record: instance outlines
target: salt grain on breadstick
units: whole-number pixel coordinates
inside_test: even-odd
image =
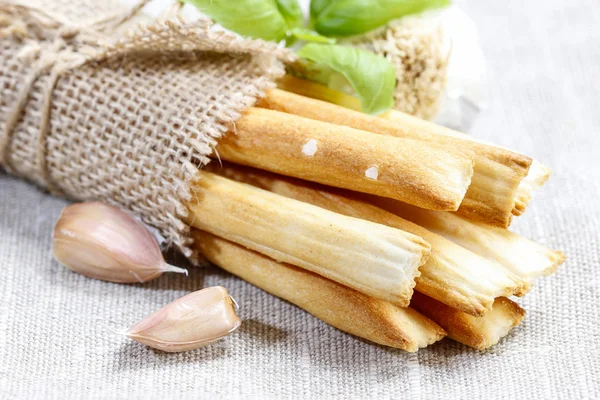
[[[390,137],[265,109],[250,108],[236,121],[235,132],[231,132],[219,141],[216,152],[222,159],[324,184],[397,199],[423,208],[439,210],[457,210],[469,185],[473,171],[472,161],[465,156],[454,154],[414,140]]]
[[[526,284],[499,265],[473,253],[458,245],[415,224],[398,217],[377,207],[349,197],[352,194],[309,182],[297,180],[250,168],[226,163],[222,168],[216,165],[207,166],[210,170],[236,180],[291,198],[315,205],[337,213],[370,221],[413,233],[424,238],[431,243],[431,255],[424,265],[420,267],[421,276],[417,278],[416,289],[453,307],[474,315],[483,315],[492,305],[497,296],[508,296],[522,291],[521,286]]]
[[[273,89],[267,93],[261,104],[263,107],[317,120],[323,121],[381,134],[418,140],[431,145],[464,154],[474,161],[474,173],[471,184],[459,209],[458,213],[475,220],[502,227],[507,227],[511,221],[519,184],[527,174],[531,161],[529,157],[498,147],[467,139],[465,135],[410,115],[397,112],[393,112],[394,121],[369,115],[326,102],[277,89]]]
[[[194,230],[195,247],[210,261],[233,274],[270,293],[294,304],[336,328],[376,343],[413,352],[437,341],[444,337],[445,332],[437,325],[411,308],[401,308],[390,303],[373,298],[316,274],[288,264],[277,262],[267,257],[226,240],[205,232]]]
[[[424,263],[429,253],[430,245],[416,235],[386,226],[342,215],[200,170],[198,179],[192,186],[194,200],[188,204],[189,211],[188,224],[232,241],[282,262],[286,262],[309,270],[362,292],[401,306],[407,306],[411,298],[419,266]]]

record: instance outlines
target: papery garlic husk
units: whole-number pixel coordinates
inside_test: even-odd
[[[144,225],[125,212],[116,207],[97,202],[88,202],[70,205],[63,210],[55,226],[53,234],[53,249],[55,258],[69,269],[92,278],[119,283],[142,283],[156,278],[166,271],[188,273],[185,269],[172,266],[165,262],[157,241]]]
[[[235,310],[237,305],[224,287],[216,286],[203,289],[187,295],[163,307],[130,328],[126,331],[125,335],[147,346],[167,352],[180,352],[196,349],[213,342],[233,332],[240,326],[241,322]]]

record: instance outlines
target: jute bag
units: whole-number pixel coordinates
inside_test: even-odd
[[[159,229],[168,242],[190,256],[188,229],[183,220],[188,213],[184,203],[191,198],[189,184],[198,168],[206,164],[216,142],[224,133],[235,129],[235,120],[284,74],[283,62],[294,60],[292,53],[264,41],[244,39],[213,27],[209,20],[185,21],[176,6],[157,21],[141,23],[141,4],[130,11],[120,8],[119,1],[63,0],[36,1],[0,0],[0,88],[0,164],[9,172],[34,182],[53,193],[75,200],[98,200],[121,206],[139,215],[143,221]]]

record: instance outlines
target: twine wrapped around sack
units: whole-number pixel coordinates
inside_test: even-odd
[[[9,172],[32,181],[55,194],[76,200],[97,200],[119,205],[139,215],[145,222],[158,228],[169,244],[177,247],[190,257],[188,229],[183,220],[187,214],[185,203],[191,196],[188,185],[198,168],[206,164],[217,139],[231,129],[242,111],[253,104],[284,73],[283,62],[293,60],[293,54],[265,41],[247,39],[212,28],[209,20],[186,22],[175,9],[172,15],[146,25],[135,23],[143,2],[132,10],[120,10],[118,1],[95,2],[55,0],[23,4],[15,0],[0,2],[0,82],[3,92],[0,102],[0,164]]]

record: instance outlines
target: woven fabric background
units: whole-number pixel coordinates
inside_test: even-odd
[[[499,399],[600,398],[600,239],[600,115],[597,110],[600,90],[600,5],[596,0],[467,1],[464,7],[479,27],[490,70],[491,96],[489,107],[473,127],[472,134],[533,155],[555,169],[552,179],[538,194],[529,210],[515,224],[516,230],[547,245],[565,251],[569,258],[554,276],[541,280],[530,294],[518,302],[529,311],[525,321],[496,347],[482,353],[447,340],[414,354],[374,346],[331,328],[305,313],[215,268],[193,269],[188,279],[170,274],[146,285],[120,285],[90,280],[70,272],[51,259],[51,229],[65,201],[44,194],[29,184],[0,172],[0,398],[22,398],[299,398],[402,398],[419,399],[452,398]],[[153,351],[111,333],[110,328],[126,327],[166,303],[190,291],[215,284],[225,285],[243,308],[239,311],[244,321],[240,331],[220,343],[191,353],[167,354]]]

